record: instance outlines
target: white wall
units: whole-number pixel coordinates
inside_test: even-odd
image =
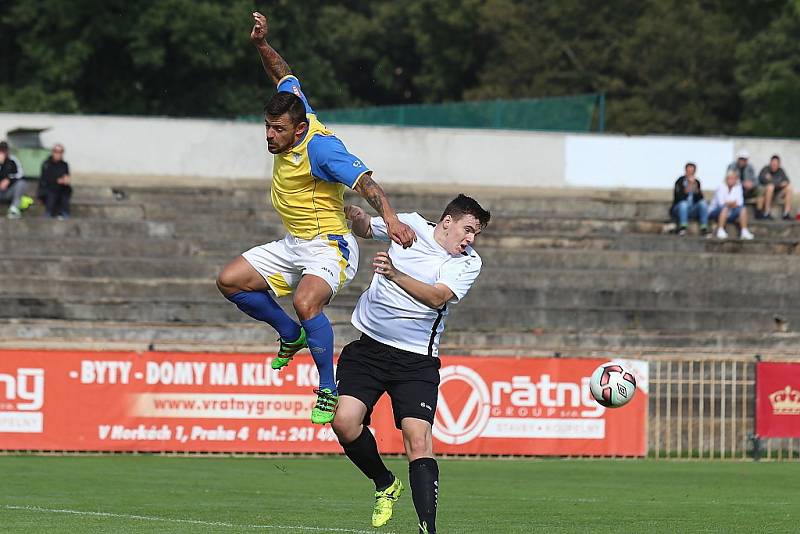
[[[43,114],[0,114],[0,136],[17,127],[52,128],[42,134],[43,143],[48,147],[57,142],[63,143],[66,149],[65,158],[69,163],[73,174],[157,175],[162,176],[195,176],[203,178],[260,178],[270,176],[271,157],[266,151],[262,125],[229,121],[156,118],[89,116],[62,116]]]
[[[545,187],[613,187],[670,188],[688,160],[697,162],[699,176],[710,185],[722,180],[725,167],[742,147],[749,150],[757,172],[774,152],[781,154],[787,174],[800,178],[800,140],[650,136],[631,136],[458,129],[408,128],[377,126],[333,125],[334,130],[349,148],[375,170],[377,179],[387,183],[421,183]],[[267,179],[270,175],[271,157],[266,150],[262,125],[232,121],[101,116],[82,116],[0,113],[0,135],[16,127],[49,127],[42,137],[46,146],[63,142],[74,175],[126,175],[167,177]]]
[[[633,137],[609,135],[569,135],[566,139],[566,184],[573,186],[598,187],[623,187],[660,188],[672,183],[682,174],[686,162],[694,162],[697,166],[697,175],[709,185],[721,182],[726,167],[731,162],[734,149],[734,140],[654,136],[643,136]]]

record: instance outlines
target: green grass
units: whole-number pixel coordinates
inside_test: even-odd
[[[372,485],[343,458],[256,458],[132,456],[70,457],[0,456],[0,532],[67,532],[71,534],[94,532],[278,532],[301,533],[370,531]],[[800,520],[800,463],[602,460],[443,460],[438,524],[440,533],[624,532],[629,533],[688,532],[799,532]],[[378,532],[416,533],[416,518],[409,492],[401,498],[392,521]],[[404,461],[392,460],[389,466],[407,482],[407,467]],[[104,512],[110,515],[81,515],[56,511]]]

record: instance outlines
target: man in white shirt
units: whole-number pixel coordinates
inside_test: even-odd
[[[724,181],[717,190],[710,206],[709,218],[718,222],[716,236],[720,239],[726,239],[728,235],[725,229],[726,223],[738,223],[741,229],[740,238],[744,240],[752,240],[755,236],[747,229],[747,212],[744,206],[744,198],[743,189],[737,171],[729,170]]]
[[[345,346],[338,361],[337,377],[340,399],[332,426],[349,459],[375,484],[376,490],[372,522],[375,527],[383,526],[391,517],[393,506],[403,490],[400,480],[386,468],[379,455],[376,442],[368,427],[373,407],[385,392],[390,395],[396,427],[402,431],[409,467],[409,478],[421,533],[434,534],[438,494],[438,466],[432,452],[432,430],[438,397],[439,371],[438,345],[450,307],[466,295],[481,270],[481,259],[471,246],[475,238],[489,222],[491,214],[470,197],[461,194],[446,207],[438,225],[428,221],[416,213],[398,214],[399,219],[414,230],[417,240],[407,249],[391,244],[388,252],[378,252],[373,261],[375,273],[370,286],[361,296],[352,316],[352,323],[362,334],[361,338]],[[386,225],[380,217],[370,217],[358,207],[348,206],[345,213],[352,224],[352,232],[359,237],[388,241]]]

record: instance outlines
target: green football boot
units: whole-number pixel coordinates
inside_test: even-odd
[[[276,370],[281,369],[289,364],[295,354],[307,346],[307,340],[305,331],[301,326],[299,338],[292,342],[288,342],[281,338],[280,341],[280,347],[277,356],[272,360],[271,367]]]
[[[389,487],[382,491],[375,491],[375,503],[372,516],[372,527],[380,527],[384,525],[391,519],[393,511],[393,507],[399,498],[404,488],[399,478],[395,476],[395,480]]]
[[[322,425],[333,422],[336,408],[338,404],[338,395],[333,394],[331,390],[327,388],[323,389],[318,389],[314,390],[318,397],[315,407],[312,409],[311,418],[312,423]]]
[[[19,207],[21,211],[25,211],[26,210],[34,204],[34,199],[31,197],[27,195],[23,195],[20,200]]]

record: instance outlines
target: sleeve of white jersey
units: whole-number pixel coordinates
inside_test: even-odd
[[[481,258],[473,252],[468,255],[453,258],[444,263],[440,269],[439,276],[435,283],[440,283],[446,285],[456,297],[449,302],[459,302],[468,292],[480,273],[482,265]]]
[[[371,217],[370,223],[372,234],[374,240],[390,242],[392,240],[389,238],[386,224],[383,218],[379,217]],[[422,219],[417,213],[401,213],[397,215],[401,221],[407,224],[416,230],[416,219]]]

